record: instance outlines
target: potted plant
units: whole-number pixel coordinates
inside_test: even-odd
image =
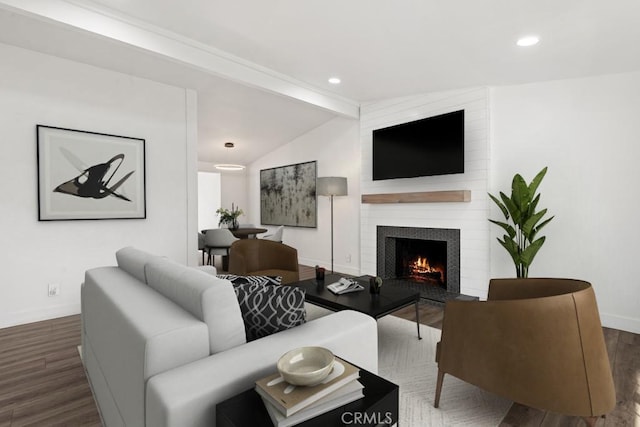
[[[369,279],[370,288],[369,286],[370,293],[376,295],[380,293],[380,290],[383,284],[383,280],[381,277],[377,276],[372,276]]]
[[[231,210],[226,209],[222,208],[217,209],[215,213],[219,215],[219,226],[222,226],[223,224],[227,224],[228,228],[234,230],[239,227],[238,220],[237,220],[240,215],[244,215],[242,209],[236,208],[232,202],[232,206]]]
[[[545,236],[538,237],[539,231],[552,220],[553,216],[543,221],[543,217],[547,214],[547,209],[536,211],[540,198],[540,194],[535,194],[547,171],[545,166],[535,177],[530,184],[527,184],[521,175],[517,174],[513,177],[511,194],[510,198],[501,191],[499,199],[489,193],[491,198],[501,210],[507,222],[488,220],[501,227],[506,233],[502,239],[497,239],[510,255],[515,265],[517,277],[522,278],[528,277],[529,268],[535,257],[545,241]]]

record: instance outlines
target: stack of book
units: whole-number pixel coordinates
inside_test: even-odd
[[[347,278],[340,278],[338,282],[333,283],[327,286],[328,290],[335,294],[340,295],[348,293],[360,291],[365,288],[355,280]]]
[[[359,369],[345,361],[336,357],[334,363],[333,370],[323,382],[315,386],[307,387],[290,385],[283,380],[279,373],[271,375],[256,382],[255,390],[261,397],[274,425],[278,427],[285,427],[297,424],[354,401],[363,397],[363,386],[358,380],[360,373]]]

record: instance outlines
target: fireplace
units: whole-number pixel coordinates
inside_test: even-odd
[[[447,279],[446,275],[447,259],[447,241],[400,238],[395,238],[395,244],[396,258],[395,277],[397,278],[415,281],[427,285],[440,287],[446,290]]]
[[[423,298],[429,299],[437,302],[443,302],[449,299],[454,299],[460,296],[460,229],[450,229],[409,227],[377,226],[377,274],[392,286],[400,286],[418,290]]]

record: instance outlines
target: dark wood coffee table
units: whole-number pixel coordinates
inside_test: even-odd
[[[364,387],[364,397],[303,422],[298,426],[311,427],[342,427],[349,424],[362,426],[392,425],[398,422],[399,392],[399,386],[361,368],[359,380]],[[221,427],[274,427],[261,398],[256,391],[252,388],[216,405],[216,426]],[[356,423],[355,419],[360,420],[365,419],[371,421],[364,423],[360,422]]]
[[[296,286],[306,291],[305,301],[333,311],[352,310],[367,314],[376,320],[397,310],[415,304],[418,338],[421,339],[419,317],[419,307],[420,293],[416,291],[382,286],[379,294],[375,295],[369,292],[369,285],[368,276],[350,278],[358,281],[363,286],[365,290],[340,295],[336,295],[326,289],[326,285],[336,282],[342,277],[348,276],[337,274],[327,274],[323,282],[312,279],[305,280],[289,284],[288,286]]]

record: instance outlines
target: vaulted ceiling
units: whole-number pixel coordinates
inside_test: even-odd
[[[515,84],[640,70],[640,3],[636,0],[605,2],[598,0],[455,0],[329,0],[317,1],[277,0],[271,1],[169,0],[0,0],[0,42],[10,44],[199,91],[199,159],[207,162],[246,164],[337,115],[357,118],[359,105],[375,100],[471,86]],[[540,43],[527,49],[515,45],[516,38],[529,34],[539,35]],[[237,149],[224,150],[225,141],[235,141]],[[327,78],[335,76],[343,81],[338,85],[329,84]]]

